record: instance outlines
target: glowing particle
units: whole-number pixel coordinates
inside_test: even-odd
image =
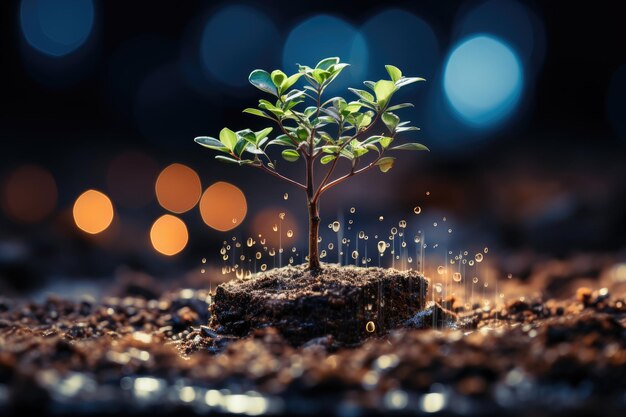
[[[338,232],[340,229],[340,223],[338,221],[334,221],[336,222],[333,222],[331,227],[333,231],[334,232]]]
[[[457,272],[456,271],[453,275],[453,280],[458,283],[459,282],[462,280],[462,276],[461,273]]]
[[[255,257],[258,260],[260,260],[262,256],[261,252],[256,252]]]
[[[479,280],[478,277],[474,277],[472,280],[473,283],[476,284],[477,284]]]
[[[272,230],[275,232],[279,231],[278,230],[278,226],[279,225],[275,224],[272,226]]]
[[[334,245],[332,242],[328,244],[328,248],[329,250],[333,250],[334,246]]]
[[[386,242],[383,241],[379,241],[377,247],[380,254],[382,255],[385,251],[387,247],[387,246]]]
[[[246,243],[248,247],[252,247],[253,246],[255,242],[254,241],[251,237],[249,237],[246,242]]]
[[[381,215],[380,217],[379,215],[379,221],[383,221],[384,219],[385,218]]]
[[[289,196],[288,193],[285,193],[283,197],[285,199],[283,200],[288,200]]]
[[[435,283],[435,289],[437,293],[441,293],[443,291],[443,287],[441,283],[437,283],[436,285]]]
[[[287,235],[287,237],[291,238],[292,236],[293,238],[293,232],[292,230],[288,230]]]
[[[393,227],[392,229],[391,227],[391,233],[392,235],[396,235],[397,233],[397,228]]]
[[[353,208],[350,208],[350,213],[354,214],[356,210],[355,207],[351,207]]]
[[[375,323],[372,321],[368,321],[366,325],[366,331],[369,333],[373,333],[376,329]]]
[[[421,212],[421,207],[419,206],[415,206],[413,210],[415,214],[420,214]]]
[[[437,272],[439,275],[443,275],[445,272],[445,268],[446,270],[445,266],[441,265],[437,267]]]

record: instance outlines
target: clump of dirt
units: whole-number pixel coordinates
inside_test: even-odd
[[[398,271],[393,269],[371,268],[362,268],[351,266],[325,265],[321,271],[313,273],[303,265],[285,267],[258,274],[247,280],[232,281],[218,286],[211,309],[212,317],[210,326],[219,333],[245,336],[255,329],[270,327],[278,329],[282,336],[296,346],[316,338],[331,335],[338,344],[355,344],[372,335],[381,335],[402,324],[416,313],[424,308],[428,282],[415,271]]]

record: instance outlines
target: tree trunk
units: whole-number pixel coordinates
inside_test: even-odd
[[[309,202],[309,259],[308,264],[310,270],[318,270],[321,268],[320,264],[318,248],[318,242],[320,218],[319,215],[318,202]]]

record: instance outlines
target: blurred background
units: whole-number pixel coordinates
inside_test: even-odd
[[[405,88],[394,101],[413,101],[417,106],[400,114],[422,129],[408,138],[426,144],[432,152],[402,154],[393,170],[384,175],[372,171],[327,193],[321,205],[323,225],[350,218],[355,224],[345,235],[363,230],[382,233],[405,218],[412,233],[419,230],[438,240],[433,224],[444,219],[455,232],[446,237],[446,247],[487,247],[504,255],[531,253],[547,257],[615,253],[625,250],[626,157],[626,7],[613,2],[590,5],[559,1],[387,1],[378,3],[261,1],[109,2],[90,0],[24,0],[2,2],[0,20],[0,293],[13,294],[66,283],[80,289],[114,276],[145,273],[161,278],[208,274],[224,264],[220,250],[227,243],[266,239],[269,249],[282,245],[301,262],[306,244],[306,208],[300,191],[254,170],[214,162],[213,153],[193,143],[194,136],[216,136],[224,125],[236,130],[265,127],[260,119],[240,112],[265,96],[246,82],[251,69],[296,71],[296,63],[313,65],[323,57],[336,56],[351,64],[328,94],[350,95],[346,87],[360,88],[362,81],[387,77],[383,65],[394,64],[406,75],[426,77],[427,82]],[[302,175],[302,166],[281,164],[294,177]],[[334,232],[324,227],[326,243]]]

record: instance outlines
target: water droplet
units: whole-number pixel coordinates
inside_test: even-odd
[[[469,266],[473,266],[474,264],[474,260],[470,260],[469,262]]]
[[[486,281],[484,284],[485,289],[486,288],[488,287],[488,283]]]
[[[203,274],[207,271],[203,268],[201,270],[202,275]]]
[[[288,193],[285,193],[283,197],[285,199],[283,200],[288,200],[289,196]]]
[[[292,247],[292,251],[294,254],[297,250],[297,248],[296,247]]]
[[[391,227],[391,233],[392,235],[396,235],[397,233],[397,228],[393,227],[392,229]]]
[[[360,239],[364,239],[365,235],[364,231],[360,231],[358,235],[358,236]]]
[[[441,265],[437,267],[437,272],[439,275],[443,275],[445,272],[445,267],[442,265]]]
[[[426,194],[428,197],[430,195],[430,191],[427,191]]]
[[[284,220],[286,214],[283,212],[281,212],[280,214],[279,212],[279,216],[280,220]]]
[[[483,258],[483,254],[481,253],[476,253],[475,258],[476,262],[480,263],[481,261],[482,263]]]
[[[334,246],[334,245],[332,242],[328,244],[328,248],[329,250],[333,250]]]
[[[353,224],[353,220],[351,219],[347,222],[351,225]],[[349,227],[348,229],[350,229]]]
[[[207,260],[205,259],[207,258],[202,258],[202,261],[200,261],[204,264],[205,264]]]
[[[241,247],[241,243],[237,242],[235,245],[236,248],[240,248]]]
[[[375,331],[376,327],[374,322],[370,321],[368,321],[365,328],[368,333],[372,333]]]
[[[334,232],[338,232],[340,229],[340,223],[338,221],[334,221],[336,222],[333,222],[331,227],[333,231]]]
[[[353,208],[350,208],[350,213],[354,214],[356,210],[355,207],[351,207]]]
[[[324,258],[328,255],[327,254],[326,250],[322,250],[320,254],[320,258]]]
[[[267,264],[262,264],[260,267],[261,271],[266,271],[267,268]]]
[[[450,234],[452,233],[452,229],[450,227],[448,230],[449,235]]]
[[[383,221],[384,219],[385,218],[381,215],[380,217],[379,215],[379,221]]]
[[[232,221],[233,224],[235,224],[239,221],[235,218],[233,218]]]
[[[408,257],[407,261],[409,262],[407,263],[412,263],[413,261],[412,257]]]
[[[415,214],[420,214],[421,212],[421,207],[419,206],[415,206],[413,210]]]
[[[434,227],[437,227],[438,225],[437,221],[436,223],[435,221],[433,224]]]
[[[357,259],[359,255],[358,250],[357,252],[356,250],[352,252],[352,258],[356,260]]]
[[[513,278],[513,274],[511,273],[510,272],[507,276],[508,279],[512,279]]]
[[[442,219],[443,222],[446,222],[447,221],[447,217],[444,216]]]
[[[479,280],[478,277],[473,277],[472,282],[475,284],[477,284]]]
[[[265,245],[266,244],[266,240],[267,239],[263,238],[260,240],[261,245]]]
[[[242,261],[246,260],[245,259],[245,257],[242,253],[242,255],[240,255],[239,259]]]
[[[246,243],[248,247],[252,247],[255,242],[254,241],[251,237],[249,237],[246,242]]]
[[[275,256],[276,253],[274,248],[273,248],[269,251],[269,255],[271,256]]]
[[[293,238],[293,232],[292,230],[288,230],[287,233],[287,237],[291,238],[292,236]]]
[[[484,251],[485,254],[488,253],[489,250],[488,247],[485,247],[483,251]]]
[[[418,242],[419,244],[421,240],[419,236],[415,236],[414,238],[414,242],[417,244]]]
[[[380,254],[383,254],[387,246],[386,242],[383,241],[379,241],[377,246]]]
[[[405,248],[406,246],[406,242],[402,242],[401,245],[402,248]]]
[[[443,289],[443,287],[441,283],[437,283],[436,285],[435,283],[435,289],[437,293],[441,293]]]
[[[272,226],[272,230],[275,232],[279,231],[278,230],[278,226],[279,225],[275,224]]]
[[[255,256],[257,260],[260,260],[262,256],[261,252],[256,252]]]
[[[462,276],[461,273],[457,272],[456,271],[453,275],[453,280],[456,282],[460,282],[462,280]]]
[[[342,239],[342,244],[344,244],[344,245],[349,241],[345,238]]]
[[[399,227],[402,228],[406,228],[407,224],[405,220],[401,220],[399,223]]]
[[[322,236],[318,236],[318,240],[317,238],[318,243],[322,242]]]

